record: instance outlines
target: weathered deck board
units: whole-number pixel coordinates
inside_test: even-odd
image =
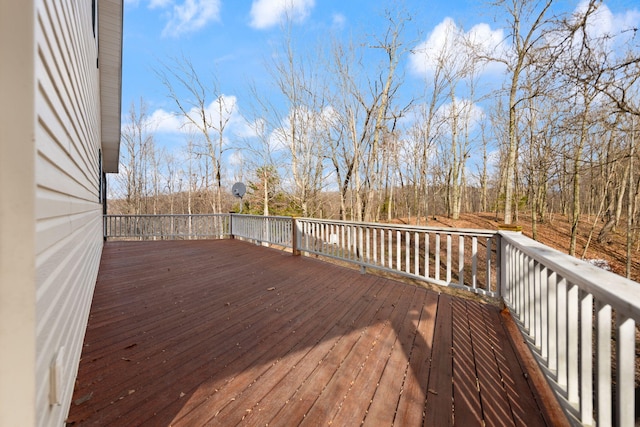
[[[473,425],[545,425],[545,416],[524,374],[496,307],[443,294],[306,258],[233,240],[166,242],[108,242],[105,246],[68,422],[73,425],[226,425],[382,425]]]

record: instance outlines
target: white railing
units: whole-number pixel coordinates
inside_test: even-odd
[[[444,286],[458,287],[476,293],[497,297],[499,293],[500,266],[499,257],[499,235],[496,231],[407,226],[391,224],[364,223],[299,218],[295,220],[297,233],[296,250],[329,257],[357,264],[364,268],[374,268]]]
[[[165,215],[105,215],[103,223],[103,234],[105,239],[159,240],[211,239],[228,237],[230,230],[230,214],[167,214]]]
[[[240,238],[252,241],[259,244],[269,244],[291,248],[293,240],[293,219],[290,217],[243,215],[231,214],[231,235],[235,238]]]
[[[576,421],[584,425],[613,426],[633,426],[636,421],[635,416],[637,347],[636,322],[640,321],[640,284],[629,280],[552,249],[517,233],[502,232],[503,299],[518,322],[542,368],[564,406]]]
[[[146,239],[193,238],[241,238],[260,244],[291,248],[294,254],[311,254],[333,258],[359,265],[363,272],[368,268],[380,269],[434,284],[459,288],[472,292],[502,299],[519,326],[543,371],[571,420],[576,424],[606,426],[634,426],[636,414],[635,408],[637,357],[637,324],[640,320],[640,284],[626,279],[559,252],[515,232],[424,227],[283,217],[223,214],[219,215],[105,215],[105,237]]]

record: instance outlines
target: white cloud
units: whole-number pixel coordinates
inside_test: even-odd
[[[164,8],[172,4],[174,0],[150,0],[149,3],[148,8],[151,9],[160,8]]]
[[[185,0],[181,3],[177,3],[176,0],[150,0],[148,6],[151,9],[163,9],[172,8],[167,14],[168,21],[162,32],[162,36],[177,37],[182,35],[200,30],[212,21],[218,21],[220,17],[221,0]]]
[[[220,103],[222,103],[223,122],[227,121],[224,133],[226,139],[253,137],[256,135],[255,131],[249,124],[239,111],[237,105],[237,97],[223,95],[209,104],[205,110],[208,122],[214,126],[219,123],[220,113]],[[197,135],[200,131],[193,126],[183,115],[167,111],[161,108],[154,111],[149,117],[148,124],[155,132],[173,134],[183,134],[194,133]],[[196,107],[192,107],[188,113],[192,117],[199,117],[199,112]]]
[[[243,153],[239,150],[235,150],[229,155],[228,160],[229,165],[234,166],[241,166],[243,165],[245,161]]]
[[[489,56],[503,58],[508,54],[502,29],[492,30],[488,24],[478,24],[465,33],[463,29],[459,28],[452,19],[447,17],[433,29],[426,40],[417,45],[412,51],[409,61],[410,70],[417,75],[429,75],[443,65],[451,72],[458,72],[468,63],[473,51]],[[494,73],[503,67],[489,64],[485,64],[481,71],[485,73]]]
[[[441,106],[436,113],[437,118],[443,125],[442,130],[448,134],[452,134],[452,125],[454,116],[458,117],[457,121],[459,128],[456,132],[459,134],[464,132],[465,127],[468,127],[468,131],[473,131],[484,118],[484,112],[482,108],[468,99],[455,98],[455,103],[448,103]]]
[[[332,17],[332,22],[334,27],[341,29],[345,26],[347,20],[345,16],[344,15],[339,13],[335,13]]]
[[[289,18],[294,22],[303,22],[309,15],[311,10],[315,5],[315,0],[254,0],[250,11],[251,19],[250,25],[254,28],[259,29],[264,29],[272,27],[281,23],[285,18]]]
[[[613,13],[606,4],[599,4],[588,22],[587,29],[591,36],[596,37],[600,37],[614,35],[619,32],[623,33],[630,29],[637,28],[640,23],[640,11],[636,9],[631,10],[627,10],[623,13],[617,14]],[[589,1],[583,0],[577,7],[573,16],[578,16],[586,12],[589,5]]]
[[[166,111],[162,109],[158,109],[153,112],[150,116],[148,120],[149,126],[157,132],[164,133],[175,133],[180,132],[182,127],[183,123],[180,117],[173,113]]]

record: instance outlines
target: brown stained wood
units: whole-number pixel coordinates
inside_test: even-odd
[[[437,313],[431,364],[427,389],[427,396],[425,409],[424,426],[448,426],[453,425],[453,389],[452,380],[453,376],[452,325],[452,297],[442,294],[439,299]]]
[[[416,330],[414,323],[417,307],[414,305],[394,319],[396,334],[396,339],[381,377],[379,383],[365,419],[364,426],[392,425],[394,419],[399,397],[397,390],[402,390],[409,364],[410,351],[416,336]],[[415,302],[415,298],[411,297],[412,302]]]
[[[331,421],[333,425],[352,425],[359,424],[370,415],[371,410],[378,405],[374,402],[374,398],[381,386],[381,378],[388,362],[388,357],[372,357],[376,354],[385,355],[390,354],[398,338],[395,325],[387,323],[386,328],[374,339],[370,351],[363,363],[359,374],[341,404],[340,410]],[[410,294],[406,294],[395,308],[390,322],[395,323],[398,317],[404,317],[409,303]],[[372,402],[366,405],[362,402]]]
[[[491,316],[490,312],[485,314],[488,306],[475,302],[469,301],[466,306],[470,324],[477,326],[470,329],[471,337],[473,343],[476,366],[484,420],[486,426],[513,425],[513,418],[506,393],[501,380],[500,369],[496,360],[494,337],[485,321],[485,316]]]
[[[363,377],[361,373],[365,369],[369,358],[371,354],[379,354],[376,345],[377,340],[393,329],[396,316],[404,317],[411,297],[402,298],[406,292],[413,294],[415,288],[397,287],[387,298],[384,303],[371,319],[367,322],[368,324],[362,331],[356,342],[347,355],[343,358],[339,367],[312,407],[306,414],[300,425],[307,426],[317,425],[333,419],[342,406],[348,394],[362,398],[362,393],[356,382]]]
[[[287,371],[281,376],[276,376],[277,383],[267,390],[248,413],[243,415],[245,424],[250,425],[265,424],[274,418],[280,407],[270,403],[274,402],[283,402],[287,406],[293,395],[307,379],[323,358],[335,344],[341,335],[346,333],[349,321],[345,321],[347,316],[351,316],[369,303],[362,296],[367,292],[375,292],[378,285],[372,281],[368,286],[351,286],[350,289],[359,289],[358,295],[354,295],[354,300],[363,302],[352,306],[343,305],[341,311],[337,312],[335,317],[336,322],[331,329],[324,336],[310,335],[315,341],[313,347],[308,348],[306,352],[301,352],[296,360],[288,364],[281,364],[281,368]]]
[[[489,425],[543,425],[546,419],[525,377],[496,307],[472,302],[303,257],[234,240],[215,241],[106,242],[68,421],[69,425],[155,425],[159,426],[228,425],[362,425],[447,425],[452,423],[452,407],[465,406],[467,397],[458,401],[459,390],[479,390],[480,404],[469,408],[472,415]],[[464,370],[454,372],[454,365],[465,362]]]
[[[345,357],[352,349],[359,339],[372,318],[384,303],[386,299],[394,290],[385,285],[375,297],[370,299],[362,312],[355,318],[349,321],[350,329],[346,335],[342,336],[318,364],[316,368],[289,400],[289,404],[283,407],[274,418],[275,425],[299,425],[303,419],[319,398],[326,386],[334,376]]]
[[[477,379],[476,370],[477,363],[484,363],[484,361],[475,359],[473,344],[471,340],[469,320],[467,314],[467,300],[455,299],[452,301],[453,325],[453,390],[454,412],[454,424],[468,426],[482,424],[482,416],[480,402],[480,392]]]
[[[432,352],[436,312],[438,301],[438,295],[432,292],[420,290],[416,293],[421,296],[420,300],[422,306],[418,308],[419,316],[415,339],[411,351],[409,368],[413,376],[408,375],[401,394],[396,415],[394,421],[394,425],[399,427],[417,425],[422,425],[429,375]]]
[[[513,421],[516,426],[542,426],[547,425],[537,402],[526,378],[529,374],[522,371],[522,367],[501,321],[500,313],[485,311],[483,314],[488,327],[487,331],[494,343],[496,360],[498,364],[501,376],[513,417]],[[524,400],[522,396],[528,396]]]

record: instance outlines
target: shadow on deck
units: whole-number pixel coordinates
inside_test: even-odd
[[[534,426],[554,424],[558,414],[549,414],[531,378],[538,373],[524,372],[523,351],[515,346],[504,323],[510,321],[497,307],[354,271],[312,259],[233,240],[210,241],[106,242],[68,421],[69,425],[283,425],[389,426],[446,425]]]

